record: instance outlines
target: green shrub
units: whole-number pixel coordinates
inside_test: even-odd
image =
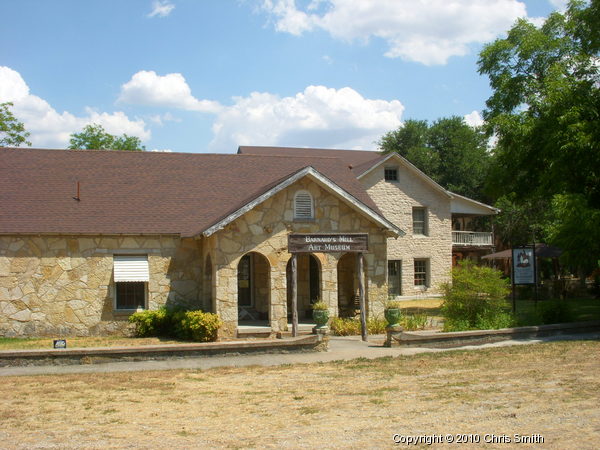
[[[509,293],[509,284],[508,280],[503,279],[500,271],[491,268],[477,266],[468,260],[464,260],[452,270],[452,283],[446,283],[442,286],[444,293],[444,301],[441,307],[441,311],[445,318],[444,331],[455,331],[475,329],[501,328],[512,322],[512,317],[506,311],[507,305],[506,298]]]
[[[555,301],[547,301],[539,302],[535,308],[521,314],[518,324],[522,326],[564,323],[572,322],[576,318],[572,307],[567,302],[554,300]]]
[[[400,324],[404,330],[410,331],[421,330],[425,329],[428,319],[426,314],[422,313],[416,313],[418,314],[403,315],[400,321]]]
[[[139,337],[176,337],[180,339],[197,341],[202,342],[215,341],[218,336],[218,329],[222,326],[222,322],[217,314],[207,313],[198,310],[194,311],[174,310],[163,307],[157,310],[151,310],[136,312],[129,317],[129,322],[135,324],[135,335]]]
[[[342,336],[359,335],[361,334],[361,324],[359,318],[346,318],[334,317],[331,319],[330,326],[331,330],[334,335]],[[376,317],[371,317],[367,319],[367,330],[369,334],[384,334],[387,322],[384,319]]]
[[[211,313],[206,313],[199,310],[197,311],[188,311],[175,313],[173,319],[175,326],[174,330],[177,337],[183,339],[201,342],[206,342],[215,341],[218,336],[218,329],[222,326],[222,322],[218,315]]]
[[[315,310],[328,310],[328,306],[325,302],[321,301],[318,301],[313,304],[312,305],[312,309]]]
[[[146,310],[137,312],[128,317],[129,322],[135,324],[135,335],[139,337],[154,337],[166,335],[170,326],[170,316],[166,308],[163,307],[157,310]]]

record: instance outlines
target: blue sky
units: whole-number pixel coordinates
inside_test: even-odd
[[[385,132],[396,128],[408,119],[434,120],[451,115],[465,116],[470,123],[477,124],[490,92],[486,78],[477,74],[477,56],[484,43],[502,35],[518,17],[526,17],[538,24],[554,9],[564,7],[564,0],[164,0],[1,0],[0,5],[2,24],[0,54],[0,102],[13,101],[13,113],[25,124],[34,147],[67,148],[70,134],[90,123],[101,123],[110,133],[140,136],[147,149],[183,152],[235,152],[238,145],[277,145],[306,147],[376,149],[375,141]]]

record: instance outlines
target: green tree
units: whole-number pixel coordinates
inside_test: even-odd
[[[12,113],[11,108],[14,104],[10,102],[3,103],[0,103],[0,146],[12,146],[17,147],[23,144],[31,146],[31,142],[26,139],[29,137],[30,133],[25,130],[23,123],[16,119]]]
[[[452,117],[439,119],[432,124],[429,133],[429,145],[438,156],[439,160],[439,167],[436,181],[451,191],[474,198],[482,198],[482,191],[487,173],[490,159],[487,147],[487,139],[482,129],[478,127],[472,127],[465,123],[463,117],[453,116]]]
[[[83,132],[71,134],[69,149],[95,149],[99,150],[104,149],[132,151],[144,151],[146,147],[141,144],[141,140],[137,137],[124,134],[120,136],[115,136],[107,133],[101,125],[97,124],[92,124],[84,127]]]
[[[539,28],[524,19],[518,20],[505,37],[485,46],[480,55],[479,72],[488,76],[493,91],[484,114],[488,132],[498,137],[489,178],[489,192],[498,197],[510,195],[515,207],[526,214],[531,203],[545,198],[548,214],[540,221],[535,216],[529,220],[529,225],[537,223],[549,241],[565,250],[565,259],[583,270],[589,270],[592,260],[598,259],[599,249],[589,239],[598,239],[598,221],[600,206],[600,154],[599,137],[600,101],[599,48],[600,0],[588,2],[572,0],[564,14],[553,12]]]
[[[398,129],[385,134],[377,144],[384,153],[396,152],[407,159],[426,174],[445,187],[457,193],[471,197],[481,198],[481,193],[488,168],[489,156],[487,149],[487,139],[482,129],[469,126],[462,117],[455,116],[447,118],[441,118],[429,125],[427,121],[408,120]]]
[[[558,194],[552,198],[552,216],[545,225],[544,230],[550,241],[559,247],[565,249],[562,260],[572,266],[579,268],[581,275],[586,275],[598,267],[598,260],[600,256],[600,209],[589,208],[585,197],[581,194]]]
[[[493,93],[488,100],[484,116],[490,132],[498,138],[490,186],[497,196],[513,191],[524,197],[532,195],[550,196],[563,193],[582,193],[592,207],[600,208],[600,158],[599,137],[600,83],[598,57],[598,0],[593,0],[589,7],[582,1],[571,1],[565,15],[556,12],[551,14],[540,28],[523,19],[518,20],[506,37],[485,46],[480,55],[479,72],[489,77]]]

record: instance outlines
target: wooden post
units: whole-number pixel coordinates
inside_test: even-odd
[[[364,282],[363,257],[363,253],[357,253],[357,270],[359,293],[360,316],[361,324],[361,332],[362,340],[366,342],[368,338],[368,334],[366,317],[365,296]]]
[[[295,337],[298,335],[298,322],[297,299],[297,254],[293,253],[291,260],[291,281],[292,303],[292,336]]]

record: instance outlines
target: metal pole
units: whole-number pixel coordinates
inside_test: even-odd
[[[366,317],[365,296],[364,282],[363,257],[363,253],[357,253],[357,270],[359,293],[360,316],[361,324],[361,332],[362,340],[366,342],[368,339],[368,334]]]
[[[293,253],[291,260],[291,280],[292,302],[292,336],[295,337],[298,335],[298,322],[297,299],[297,254]]]
[[[538,299],[538,280],[537,267],[536,248],[535,239],[535,235],[534,233],[533,246],[533,258],[534,268],[533,266],[534,272],[534,292],[535,306],[537,309]]]
[[[511,248],[511,259],[510,257],[511,272],[512,302],[512,311],[514,315],[516,312],[516,301],[515,290],[514,269],[514,263],[515,265],[514,256],[514,248]]]

